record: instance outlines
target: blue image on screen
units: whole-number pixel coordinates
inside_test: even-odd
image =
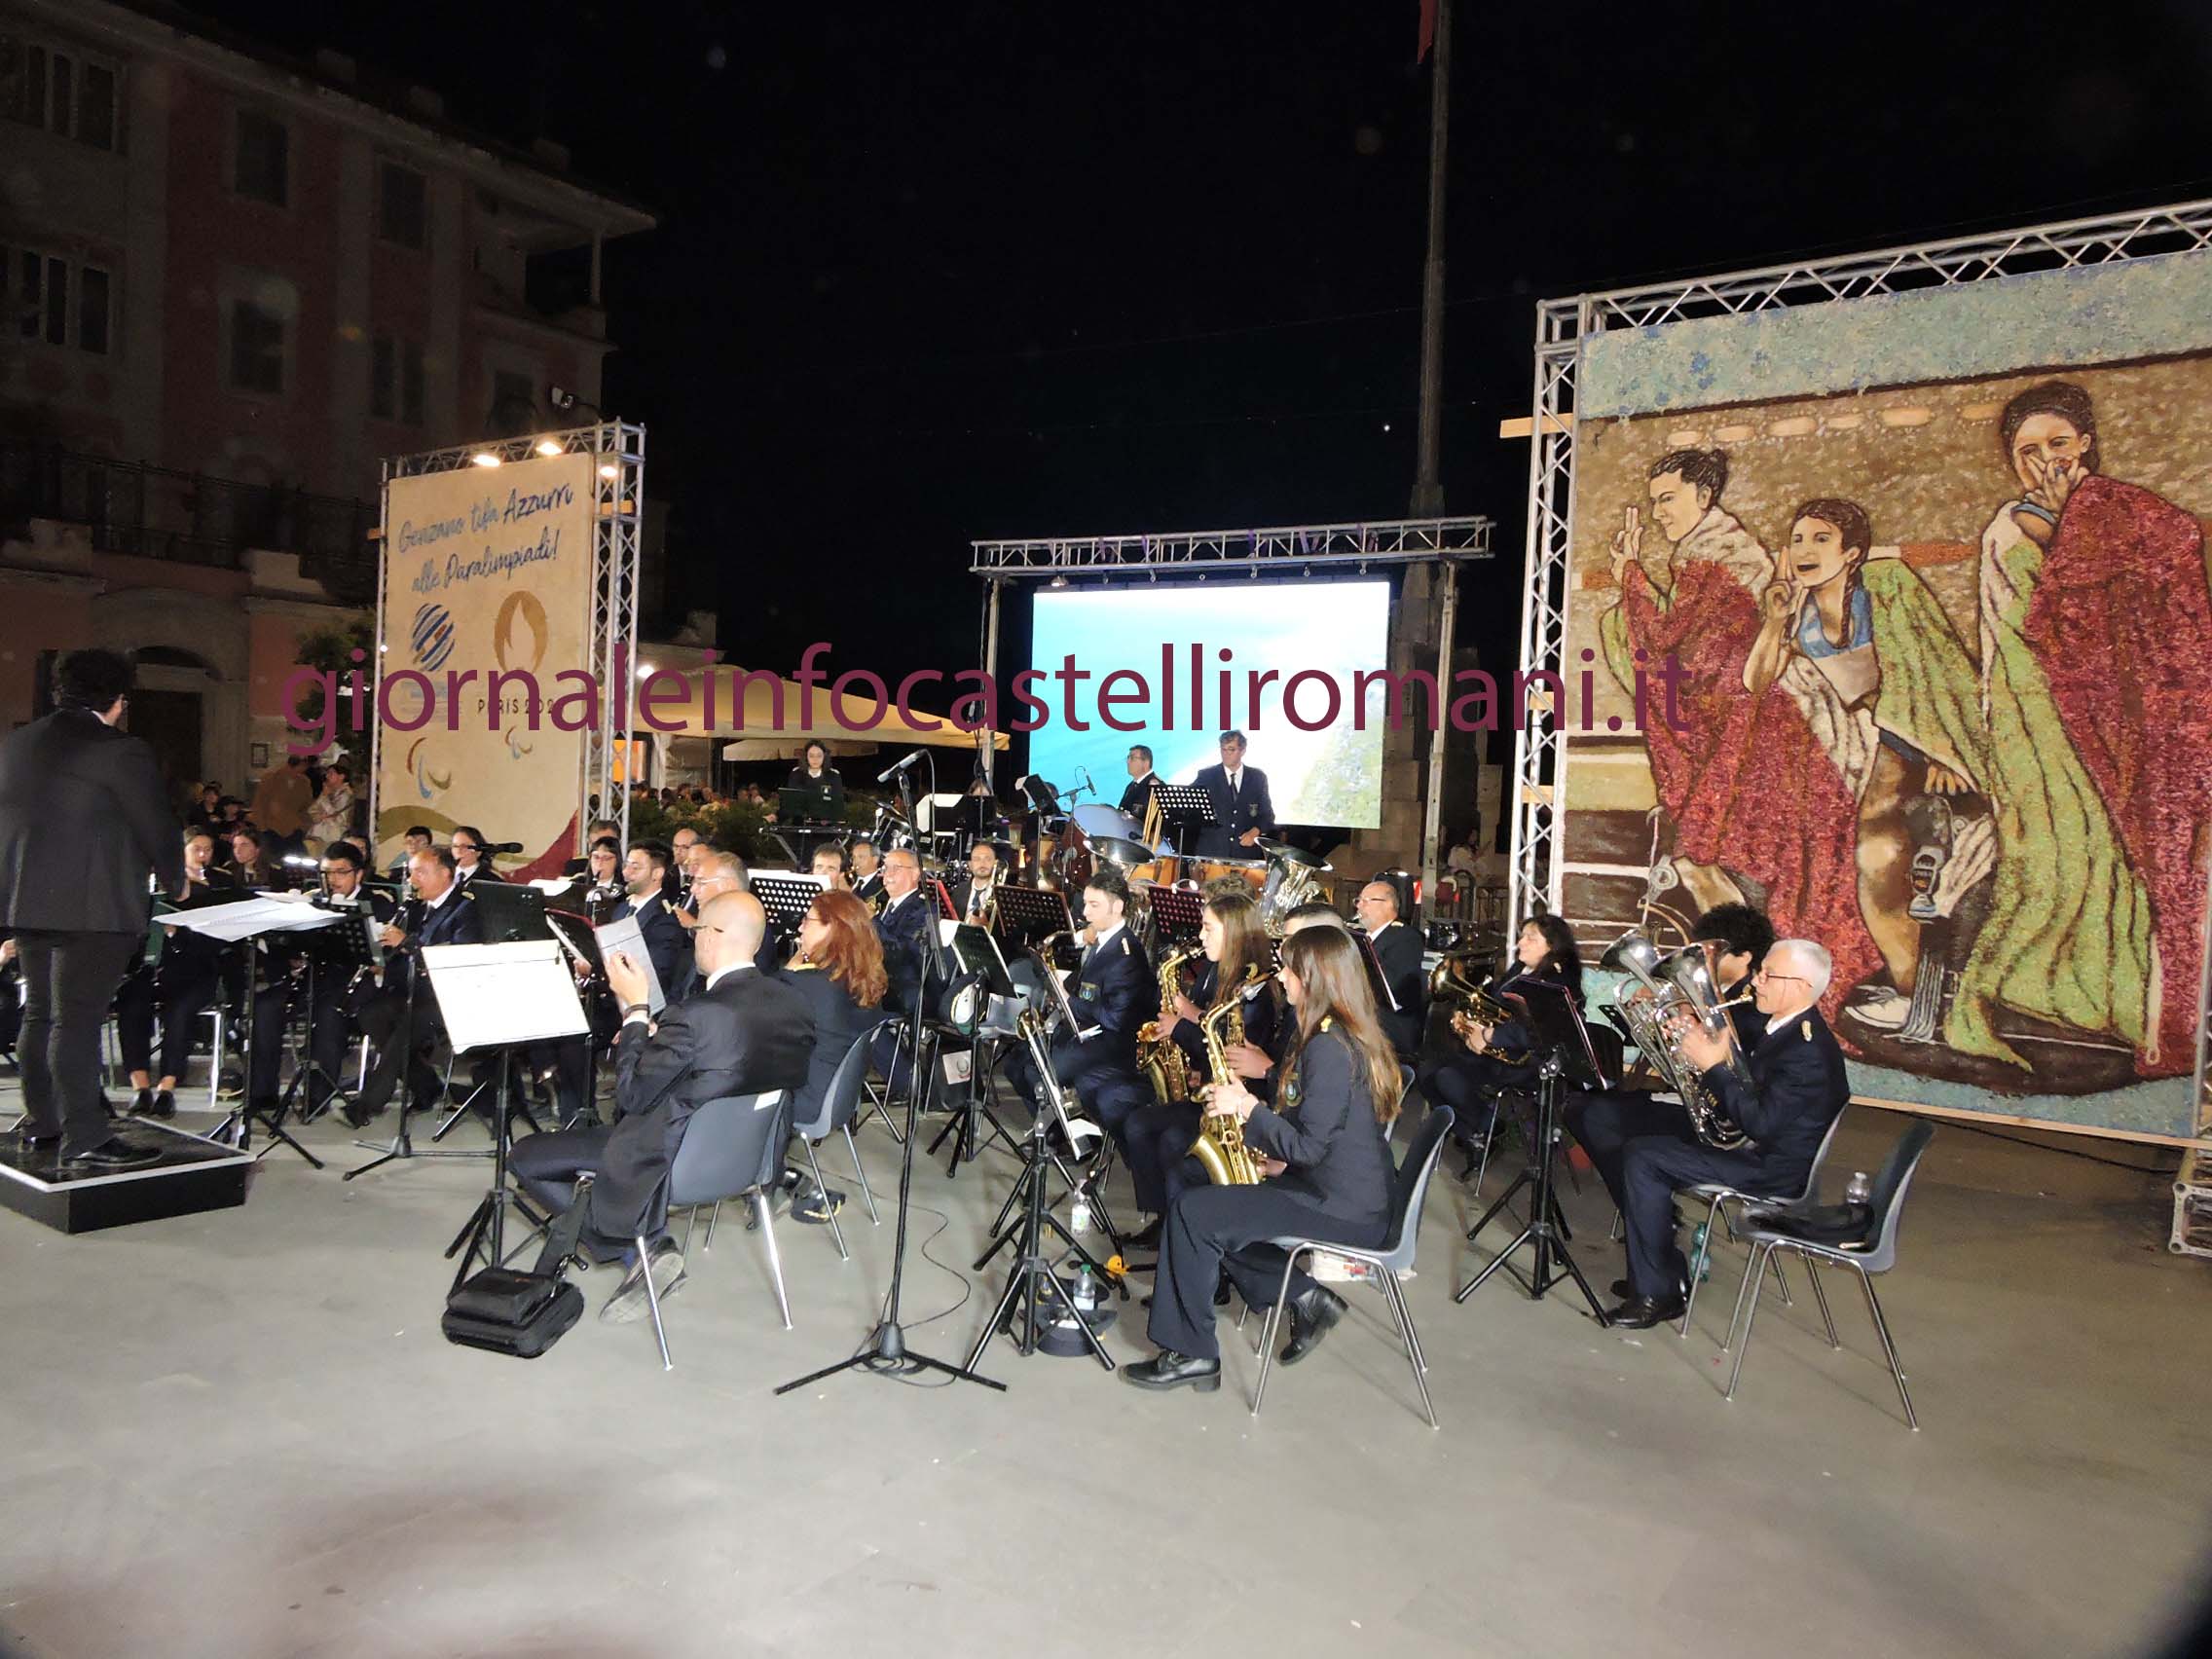
[[[1076,684],[1073,713],[1089,730],[1071,728],[1064,686],[1057,677],[1036,682],[1029,692],[1050,709],[1049,720],[1030,735],[1030,771],[1065,791],[1085,767],[1097,783],[1098,798],[1114,804],[1127,781],[1124,761],[1130,745],[1150,745],[1157,772],[1168,782],[1190,782],[1198,768],[1218,762],[1218,733],[1231,727],[1246,732],[1246,764],[1266,774],[1278,824],[1374,828],[1380,825],[1383,727],[1389,716],[1383,686],[1369,686],[1364,721],[1354,708],[1355,675],[1386,668],[1390,583],[1371,580],[1155,586],[1091,592],[1046,590],[1034,596],[1032,668],[1055,677],[1068,657],[1088,677]],[[1302,731],[1284,716],[1285,683],[1308,670],[1293,693],[1298,717],[1319,729]],[[1140,728],[1117,731],[1100,720],[1100,689],[1112,692],[1114,716]],[[1196,644],[1203,669],[1200,707],[1193,708],[1192,646]],[[1277,676],[1253,700],[1247,675],[1271,670]],[[1222,709],[1222,674],[1227,671],[1230,707]],[[1162,669],[1163,646],[1172,654],[1171,675]],[[1142,679],[1125,678],[1105,683],[1118,670]]]

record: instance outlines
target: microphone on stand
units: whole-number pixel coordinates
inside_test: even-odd
[[[917,749],[877,776],[875,781],[880,784],[888,782],[925,757],[925,750]]]
[[[520,854],[524,849],[523,843],[516,841],[484,843],[480,850],[484,853],[493,854]]]

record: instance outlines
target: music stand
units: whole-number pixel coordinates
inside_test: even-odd
[[[1218,823],[1208,792],[1200,786],[1157,783],[1154,790],[1154,798],[1160,810],[1169,839],[1178,857],[1191,858],[1193,841]]]
[[[1038,945],[1055,935],[1072,935],[1075,929],[1065,894],[1057,890],[1003,884],[997,890],[996,933],[1003,941],[1023,947]]]
[[[794,934],[815,901],[827,888],[827,881],[809,874],[793,874],[754,872],[750,879],[751,892],[760,903],[772,927],[780,927],[788,934]]]
[[[1566,1243],[1567,1227],[1554,1191],[1555,1143],[1560,1103],[1566,1078],[1588,1091],[1609,1088],[1577,1008],[1563,987],[1525,977],[1500,1000],[1518,1007],[1532,1037],[1538,1064],[1536,1133],[1529,1164],[1467,1234],[1471,1242],[1524,1187],[1530,1190],[1530,1219],[1514,1239],[1455,1293],[1455,1303],[1463,1303],[1524,1244],[1534,1244],[1534,1264],[1527,1283],[1531,1301],[1540,1301],[1564,1270],[1582,1293],[1600,1326],[1609,1325],[1609,1318]]]
[[[970,1045],[971,1066],[966,1097],[926,1151],[933,1156],[948,1135],[957,1135],[947,1168],[948,1178],[956,1174],[960,1163],[973,1161],[979,1149],[976,1137],[977,1111],[989,1120],[993,1134],[1018,1147],[995,1114],[977,1100],[977,1085],[987,1068],[974,1062],[986,1044],[996,1044],[999,1035],[984,1028],[988,1005],[971,1019],[962,1019],[957,1003],[964,991],[1014,1001],[1018,994],[994,938],[979,925],[960,923],[941,946],[947,980],[939,998],[947,1017],[939,1021]]]
[[[365,899],[356,903],[335,899],[317,904],[341,918],[340,924],[309,933],[303,953],[307,968],[308,1044],[304,1051],[295,1040],[293,1076],[280,1097],[276,1115],[279,1123],[295,1106],[302,1088],[313,1075],[319,1075],[329,1090],[313,1115],[327,1111],[332,1098],[352,1099],[352,1091],[325,1072],[313,1058],[313,1041],[322,975],[341,975],[347,987],[338,993],[342,999],[362,974],[382,970],[384,955],[380,933],[385,923],[376,916],[373,903]],[[312,1121],[304,1108],[298,1112],[301,1123]]]
[[[1157,885],[1148,891],[1147,902],[1161,940],[1182,943],[1197,939],[1199,933],[1204,905],[1204,894]]]
[[[507,883],[486,883],[480,887],[472,884],[468,892],[482,920],[483,942],[490,943],[546,940],[552,937],[546,918],[546,897],[533,886]]]
[[[419,954],[455,1053],[498,1050],[498,1105],[493,1120],[493,1183],[444,1255],[461,1258],[453,1289],[464,1282],[480,1251],[488,1268],[502,1265],[504,1209],[513,1199],[507,1190],[506,1156],[511,1117],[516,1110],[512,1089],[512,1057],[515,1047],[583,1035],[590,1031],[562,944],[550,938],[496,943],[425,946]]]

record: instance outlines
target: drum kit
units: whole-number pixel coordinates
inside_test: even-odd
[[[1332,866],[1321,857],[1280,840],[1262,838],[1255,847],[1262,856],[1252,859],[1202,859],[1178,856],[1169,845],[1148,846],[1136,819],[1112,806],[1098,803],[1075,806],[1067,816],[1047,865],[1054,884],[1078,892],[1101,864],[1119,869],[1140,905],[1153,889],[1166,887],[1192,892],[1211,891],[1217,882],[1238,881],[1260,904],[1263,924],[1271,934],[1279,936],[1290,910],[1322,895],[1320,879]]]

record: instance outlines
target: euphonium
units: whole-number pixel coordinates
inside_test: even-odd
[[[1161,1005],[1157,1018],[1141,1027],[1137,1039],[1138,1067],[1161,1103],[1179,1102],[1190,1098],[1191,1087],[1188,1058],[1170,1035],[1179,1016],[1174,1004],[1181,989],[1179,975],[1183,964],[1198,953],[1195,947],[1170,954],[1160,965]]]
[[[1241,1124],[1232,1116],[1207,1112],[1201,1117],[1200,1131],[1188,1156],[1197,1157],[1213,1185],[1251,1185],[1261,1180],[1257,1164],[1244,1140]],[[1211,1079],[1217,1083],[1229,1081],[1232,1074],[1225,1051],[1243,1042],[1242,1017],[1243,996],[1259,977],[1257,968],[1248,969],[1246,979],[1220,1004],[1201,1018],[1200,1027]]]
[[[1618,998],[1606,1013],[1680,1097],[1701,1142],[1717,1150],[1738,1150],[1751,1144],[1749,1134],[1727,1115],[1704,1084],[1700,1070],[1681,1053],[1676,1021],[1685,1014],[1729,1042],[1728,1067],[1750,1088],[1752,1081],[1724,1010],[1735,1002],[1719,999],[1712,970],[1712,946],[1704,940],[1665,954],[1642,933],[1631,929],[1609,947],[1600,962],[1603,967],[1628,974],[1650,995]]]
[[[1474,1022],[1496,1027],[1515,1019],[1515,1012],[1496,998],[1489,988],[1493,977],[1486,975],[1479,980],[1473,976],[1479,953],[1471,952],[1451,953],[1442,958],[1428,976],[1430,1004],[1457,1005],[1454,1013],[1467,1014]]]

